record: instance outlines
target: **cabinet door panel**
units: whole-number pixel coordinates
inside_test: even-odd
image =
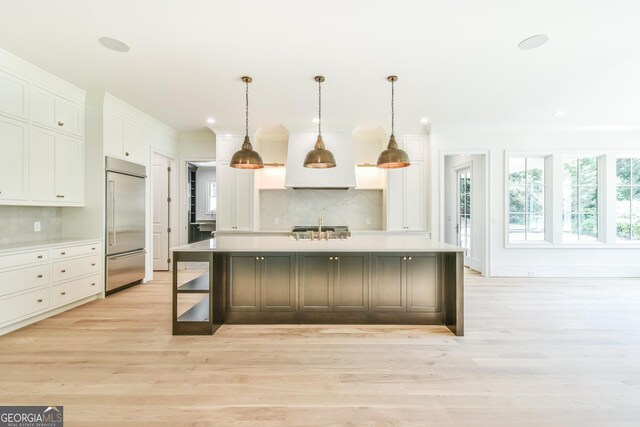
[[[0,113],[7,114],[22,118],[27,118],[28,116],[27,104],[28,100],[28,82],[20,79],[7,73],[0,71]]]
[[[56,131],[43,129],[38,127],[32,126],[30,131],[29,152],[29,190],[30,198],[35,201],[46,201],[53,202],[57,200],[55,196],[55,182],[54,178],[55,162],[55,154],[56,140],[60,137]]]
[[[67,132],[79,136],[83,134],[83,129],[84,125],[83,120],[82,106],[71,101],[58,97],[56,100],[56,110],[55,108],[56,117],[55,122],[61,131]]]
[[[372,299],[372,311],[406,311],[405,290],[406,283],[405,278],[405,262],[402,255],[394,254],[378,254],[373,256]]]
[[[216,170],[217,203],[216,218],[216,229],[219,231],[232,231],[235,226],[235,208],[234,204],[235,196],[235,170],[229,166],[229,162],[220,162]]]
[[[253,228],[253,201],[254,195],[253,188],[254,176],[255,172],[250,170],[233,170],[235,176],[236,190],[234,195],[235,199],[235,204],[236,230],[247,231],[251,231]]]
[[[421,136],[407,136],[402,138],[402,147],[407,153],[412,164],[416,160],[423,160],[425,151],[426,143],[425,137]]]
[[[261,269],[261,307],[262,311],[291,311],[295,310],[295,255],[268,255],[260,259]]]
[[[81,201],[81,183],[83,180],[83,151],[82,140],[71,137],[60,135],[56,142],[54,167],[55,173],[55,191],[56,199],[62,202],[77,202]]]
[[[422,161],[412,161],[411,165],[402,171],[405,175],[404,190],[404,224],[406,230],[420,231],[425,229],[424,218],[425,209],[424,196],[424,169]]]
[[[123,157],[124,155],[124,119],[109,112],[105,112],[104,119],[104,147],[105,153],[112,156]]]
[[[24,123],[10,119],[0,117],[0,200],[23,200],[26,198],[27,185],[27,127]]]
[[[127,160],[143,164],[146,164],[148,161],[142,127],[128,120],[124,121],[123,139],[124,155]]]
[[[229,258],[229,284],[230,288],[228,293],[229,297],[228,306],[229,311],[260,311],[260,274],[258,266],[259,264],[256,259],[256,255],[234,255]]]
[[[53,127],[56,127],[55,116],[56,95],[46,90],[33,85],[31,88],[30,105],[30,117],[31,121],[40,124]]]
[[[368,256],[354,255],[339,255],[334,263],[334,311],[368,311],[369,286],[368,273]]]
[[[389,169],[387,173],[388,186],[386,194],[387,200],[387,230],[394,231],[398,231],[403,230],[403,212],[404,202],[403,169]]]
[[[431,312],[440,310],[439,284],[439,257],[434,255],[409,254],[411,259],[407,260],[406,279],[407,277],[407,311],[420,312]]]
[[[329,260],[329,255],[302,255],[300,263],[300,287],[300,307],[302,311],[331,311],[333,308],[333,279],[332,274],[333,262]]]

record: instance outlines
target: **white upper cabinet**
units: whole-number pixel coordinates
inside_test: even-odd
[[[59,96],[45,89],[32,85],[30,93],[30,118],[32,122],[45,126],[57,129],[62,132],[78,136],[82,136],[84,127],[83,112],[83,106]]]
[[[387,229],[390,231],[424,231],[426,227],[425,214],[426,214],[425,199],[425,183],[424,162],[421,160],[412,160],[410,166],[400,169],[389,169],[388,174],[387,205]]]
[[[234,136],[236,137],[216,137],[216,161],[230,161],[233,154],[241,148],[244,139],[240,137]]]
[[[26,81],[2,71],[0,71],[0,114],[3,114],[18,118],[26,119],[28,116],[28,91],[29,83]]]
[[[28,150],[28,127],[26,123],[0,116],[0,200],[5,201],[21,201],[25,200],[27,196],[28,166],[27,162]]]
[[[29,179],[29,192],[31,200],[37,202],[44,202],[59,206],[75,206],[82,202],[83,162],[83,144],[81,139],[59,133],[55,131],[32,125],[30,132]]]
[[[426,137],[419,135],[410,135],[402,137],[398,143],[400,147],[407,153],[411,162],[414,160],[423,160],[425,155],[426,145]]]
[[[142,126],[127,118],[107,110],[104,114],[104,146],[105,154],[141,164],[148,164],[148,155],[144,138],[144,132]]]
[[[217,194],[218,200],[217,204],[216,223],[217,230],[222,231],[251,231],[253,228],[253,208],[254,186],[254,171],[250,170],[243,170],[231,168],[229,162],[218,162],[216,174]]]

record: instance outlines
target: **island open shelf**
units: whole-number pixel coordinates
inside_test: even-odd
[[[348,240],[324,241],[296,241],[286,236],[227,236],[174,248],[174,279],[176,275],[176,262],[206,260],[210,267],[209,272],[180,286],[175,285],[176,293],[209,292],[208,308],[203,301],[184,314],[186,320],[209,311],[209,327],[197,327],[189,324],[198,322],[178,321],[178,334],[199,333],[213,333],[221,323],[240,324],[308,323],[335,324],[409,324],[444,325],[457,335],[463,335],[464,299],[463,249],[458,247],[439,243],[421,236],[354,236]]]

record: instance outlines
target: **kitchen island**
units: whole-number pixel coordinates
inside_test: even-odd
[[[456,335],[463,336],[463,248],[441,243],[419,236],[380,235],[354,236],[345,240],[296,240],[287,236],[261,235],[226,235],[212,239],[173,248],[173,334],[212,334],[222,323],[239,324],[282,323],[415,324],[444,325]],[[178,276],[184,262],[209,262],[208,272],[186,283],[179,283]],[[178,314],[178,298],[184,293],[205,293],[200,301],[182,314]]]

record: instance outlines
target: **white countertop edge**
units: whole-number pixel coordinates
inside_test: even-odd
[[[26,252],[34,250],[46,249],[54,247],[62,247],[73,246],[95,242],[102,244],[102,239],[70,238],[66,238],[62,239],[53,239],[41,242],[25,242],[4,244],[0,245],[0,255],[18,252]]]
[[[354,236],[345,240],[336,239],[327,241],[296,240],[287,236],[247,235],[225,235],[217,238],[171,248],[171,251],[190,252],[322,252],[345,252],[359,253],[392,252],[396,253],[409,252],[462,252],[463,248],[432,240],[425,237],[412,235],[388,235]]]

